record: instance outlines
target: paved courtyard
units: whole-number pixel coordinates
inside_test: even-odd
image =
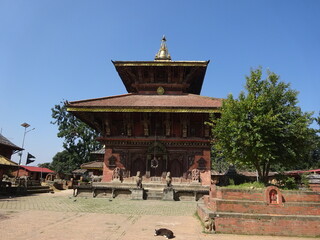
[[[34,240],[43,239],[48,240],[71,239],[83,240],[87,239],[100,240],[150,240],[165,239],[162,237],[153,235],[155,228],[165,227],[171,229],[175,234],[175,240],[224,240],[228,239],[237,240],[269,240],[273,239],[286,240],[302,240],[311,238],[283,237],[238,235],[220,234],[204,234],[199,220],[195,217],[196,203],[192,202],[137,201],[121,199],[113,199],[73,198],[71,189],[53,194],[42,194],[20,197],[4,198],[0,198],[0,239],[8,240],[15,239]]]

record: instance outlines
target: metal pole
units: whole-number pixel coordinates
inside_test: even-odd
[[[16,179],[17,177],[18,179],[20,168],[21,163],[23,152],[24,143],[25,139],[27,126],[28,127],[30,126],[26,125],[24,127],[24,132],[22,144],[22,149],[20,153],[19,152],[20,157],[18,165],[18,170],[16,175]]]
[[[27,128],[31,126],[27,123],[24,123],[20,125],[24,127],[24,132],[22,144],[22,149],[20,153],[20,157],[18,166],[18,170],[16,176],[17,179],[19,175],[19,173],[20,167],[23,153],[23,149],[25,141],[25,137],[27,133],[35,129],[36,128],[30,129],[32,130],[27,131]]]
[[[20,153],[19,166],[21,163],[23,153],[24,141],[25,141],[26,131],[27,127],[25,127],[24,132],[23,138],[22,147],[21,146],[22,149]]]

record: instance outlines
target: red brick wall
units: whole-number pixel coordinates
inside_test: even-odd
[[[244,202],[236,200],[217,200],[210,203],[210,209],[214,210],[214,206],[217,212],[233,212],[238,213],[261,214],[271,214],[294,215],[320,215],[320,203],[310,203],[308,204],[295,202],[295,203],[290,202],[282,204],[272,204],[268,205],[264,202],[260,201],[254,202],[250,202],[246,201]]]
[[[315,221],[310,218],[303,219],[293,218],[282,218],[276,217],[260,218],[258,217],[254,219],[250,218],[241,218],[219,217],[215,219],[216,232],[227,233],[248,234],[271,235],[301,236],[320,236],[319,221]]]
[[[204,204],[198,204],[198,215],[203,220],[207,215],[215,220],[215,227],[217,232],[224,233],[250,234],[269,235],[308,236],[320,236],[320,193],[308,191],[282,191],[276,188],[279,195],[283,197],[279,204],[271,204],[267,198],[270,188],[263,190],[240,190],[219,188],[211,185],[210,196],[204,196]]]
[[[264,194],[263,190],[245,190],[229,189],[217,188],[216,192],[217,198],[221,199],[230,200],[243,200],[260,201],[264,201]],[[285,191],[281,190],[284,200],[284,202],[320,202],[320,194],[316,192],[308,191]]]
[[[314,191],[316,192],[320,192],[320,184],[309,184],[310,188]]]
[[[112,149],[108,148],[106,148],[105,151],[104,159],[103,170],[103,175],[102,182],[111,182],[112,180],[113,170],[115,167],[109,167],[109,158],[112,156],[116,157],[116,167],[118,167],[122,168],[123,167],[121,163],[120,162],[119,154],[116,154],[112,153]]]
[[[18,174],[19,178],[21,176],[30,176],[29,172],[24,169],[20,168],[19,171],[19,176]],[[13,175],[16,176],[17,175],[17,171],[12,172]]]
[[[191,171],[194,169],[199,167],[198,164],[199,159],[203,158],[206,162],[206,169],[208,170],[201,170],[200,173],[201,184],[207,186],[211,184],[211,170],[210,150],[203,150],[203,155],[197,155],[195,156],[195,160],[193,165],[189,167],[189,171]]]
[[[217,189],[217,198],[219,198],[228,200],[247,200],[258,201],[262,201],[264,200],[264,196],[262,191],[258,190],[245,190],[227,189]]]

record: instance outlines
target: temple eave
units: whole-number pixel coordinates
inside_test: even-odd
[[[215,108],[171,108],[173,107],[167,108],[146,108],[140,107],[134,108],[130,108],[122,107],[116,108],[90,107],[92,108],[84,107],[69,107],[68,106],[67,111],[72,112],[151,112],[178,113],[219,113],[221,109]]]
[[[198,66],[207,67],[208,63],[209,65],[210,60],[206,61],[112,61],[112,62],[116,67],[129,66],[138,66],[136,67],[145,66],[189,66],[193,67]]]
[[[124,138],[118,137],[99,137],[98,140],[101,141],[124,141],[124,140],[129,142],[131,141],[150,142],[150,141],[154,142],[155,140],[154,136],[151,136],[147,138],[145,137],[140,137],[142,138],[137,137],[127,138],[129,137]],[[189,137],[188,139],[174,138],[157,138],[157,141],[164,142],[175,142],[184,143],[182,142],[189,143],[211,143],[211,140],[209,139],[203,139],[193,138]]]

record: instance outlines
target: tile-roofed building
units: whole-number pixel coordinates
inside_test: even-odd
[[[101,136],[98,140],[105,146],[103,165],[103,183],[112,181],[115,169],[121,169],[124,178],[135,176],[139,171],[144,177],[145,181],[163,178],[167,172],[171,173],[172,177],[179,178],[183,181],[190,180],[192,172],[199,172],[200,176],[199,181],[204,185],[210,185],[211,166],[210,151],[210,127],[204,123],[209,120],[211,115],[220,116],[219,110],[222,105],[222,99],[202,96],[200,94],[209,61],[172,61],[166,43],[166,39],[163,37],[160,49],[154,61],[112,61],[128,92],[127,94],[78,101],[66,102],[68,111],[93,128],[100,132]]]
[[[0,154],[10,159],[12,154],[16,151],[18,151],[23,150],[23,149],[14,144],[5,137],[0,133]]]
[[[90,176],[91,175],[95,175],[99,176],[103,174],[103,159],[100,161],[93,161],[81,164],[80,168],[82,169],[86,169]]]
[[[101,161],[93,161],[89,162],[81,164],[80,168],[83,169],[95,169],[102,170],[103,168],[103,162]]]
[[[20,165],[20,168],[17,174],[17,171],[12,173],[16,176],[18,174],[19,177],[24,176],[29,176],[31,179],[36,180],[40,180],[42,177],[44,180],[48,173],[49,174],[55,174],[55,172],[47,168],[31,166]]]
[[[8,174],[9,172],[18,168],[18,164],[10,160],[13,153],[23,150],[23,149],[17,146],[10,141],[0,133],[0,183],[2,179],[4,174]]]

